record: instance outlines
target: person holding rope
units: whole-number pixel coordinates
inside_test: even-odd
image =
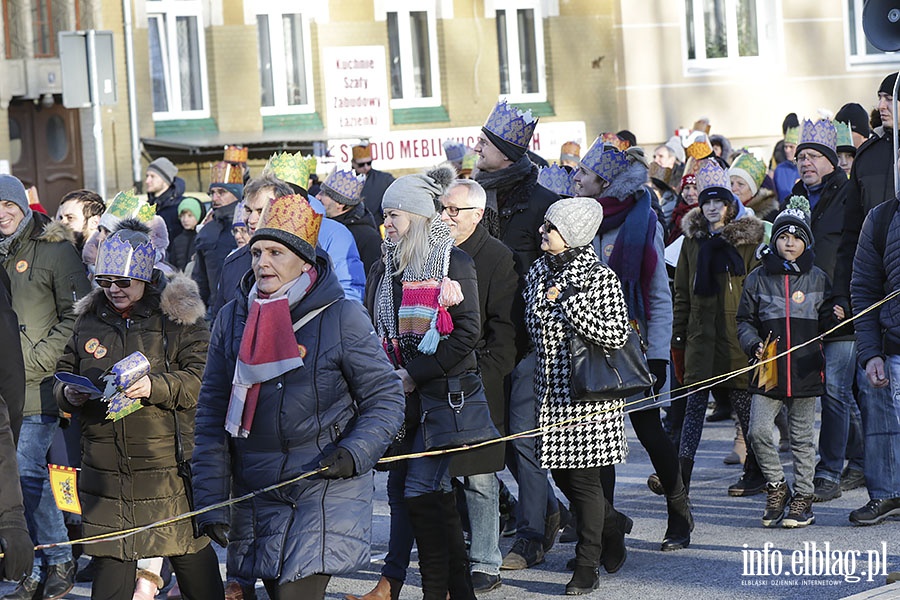
[[[125,397],[138,402],[135,409],[119,419],[111,418],[114,406],[58,381],[53,389],[61,410],[78,414],[82,430],[82,465],[78,483],[85,537],[108,536],[88,547],[96,565],[90,597],[95,600],[130,600],[134,594],[138,559],[169,556],[185,597],[195,600],[220,600],[224,594],[215,553],[205,536],[195,538],[191,520],[182,520],[121,538],[115,534],[185,513],[192,509],[189,464],[193,447],[194,413],[210,335],[203,318],[205,311],[195,283],[181,274],[168,281],[153,266],[157,259],[146,225],[129,218],[100,244],[94,280],[99,286],[77,303],[75,327],[55,370],[85,377],[101,390],[106,386],[104,375],[125,358],[139,351],[149,363],[150,371],[124,390]]]
[[[217,314],[198,403],[194,479],[197,506],[210,509],[197,516],[198,527],[220,545],[228,548],[228,573],[245,580],[261,579],[271,599],[323,599],[331,576],[356,571],[369,564],[373,497],[373,468],[399,430],[403,417],[402,383],[387,359],[361,304],[347,298],[326,253],[316,247],[322,217],[301,194],[270,199],[249,242],[252,269],[241,280],[240,293]],[[249,494],[254,497],[228,506],[221,503]]]

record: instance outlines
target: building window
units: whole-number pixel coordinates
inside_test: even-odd
[[[508,1],[495,3],[496,28],[498,48],[500,91],[502,97],[514,102],[538,102],[546,100],[545,87],[545,72],[542,17],[539,2]]]
[[[440,92],[435,12],[432,6],[417,6],[417,10],[409,10],[398,6],[396,10],[387,10],[386,15],[390,61],[391,107],[397,109],[440,105],[441,96]]]
[[[776,0],[684,0],[686,55],[687,71],[704,71],[731,68],[736,64],[766,60],[771,60],[779,55],[780,42],[779,29],[776,23]]]
[[[865,35],[862,24],[862,17],[864,0],[846,0],[847,17],[845,21],[847,25],[848,61],[850,66],[869,65],[882,65],[886,63],[895,63],[900,62],[900,56],[896,53],[882,51],[870,44]]]
[[[202,21],[201,4],[200,0],[147,0],[150,69],[155,119],[198,118],[208,118],[208,93],[204,33]]]
[[[314,111],[312,72],[312,58],[309,25],[309,20],[302,14],[290,12],[287,2],[270,2],[261,5],[269,7],[257,9],[257,19],[262,115],[272,115],[294,113],[308,113]]]

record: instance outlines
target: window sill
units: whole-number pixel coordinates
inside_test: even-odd
[[[161,136],[174,134],[193,133],[218,133],[218,128],[214,118],[199,118],[197,119],[187,119],[159,120],[154,122],[155,132],[156,137]]]
[[[264,115],[262,118],[264,130],[278,130],[287,129],[308,131],[309,130],[320,130],[324,129],[324,125],[320,115],[316,112],[311,113],[292,114],[272,115]]]
[[[442,122],[449,122],[450,118],[447,109],[443,106],[436,106],[434,107],[408,108],[392,110],[393,123],[396,125],[425,123]]]

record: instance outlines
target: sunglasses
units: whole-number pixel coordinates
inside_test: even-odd
[[[543,229],[545,233],[549,233],[552,231],[558,231],[557,227],[548,221],[546,219],[543,224]]]
[[[476,209],[478,207],[463,207],[445,206],[441,205],[441,212],[447,211],[448,216],[455,217],[459,215],[460,211]]]
[[[113,278],[95,277],[95,282],[102,288],[110,288],[114,284],[120,289],[124,289],[130,287],[132,280],[131,278]]]
[[[370,166],[372,162],[371,159],[370,161],[362,162],[358,162],[356,163],[357,167],[363,167]]]

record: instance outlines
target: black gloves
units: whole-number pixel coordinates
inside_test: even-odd
[[[0,528],[0,551],[4,552],[4,557],[0,561],[0,578],[19,582],[23,577],[31,572],[34,559],[34,546],[27,530],[13,527]]]
[[[336,451],[322,459],[319,463],[319,466],[328,468],[319,475],[324,478],[337,479],[351,478],[354,474],[355,466],[352,455],[346,449],[338,447]]]
[[[228,542],[228,537],[229,525],[222,523],[210,523],[202,526],[201,532],[223,548],[227,548]]]
[[[663,387],[667,379],[668,371],[668,361],[661,359],[648,359],[648,364],[650,372],[655,376],[656,380],[653,386],[653,393],[654,395],[658,394]]]

